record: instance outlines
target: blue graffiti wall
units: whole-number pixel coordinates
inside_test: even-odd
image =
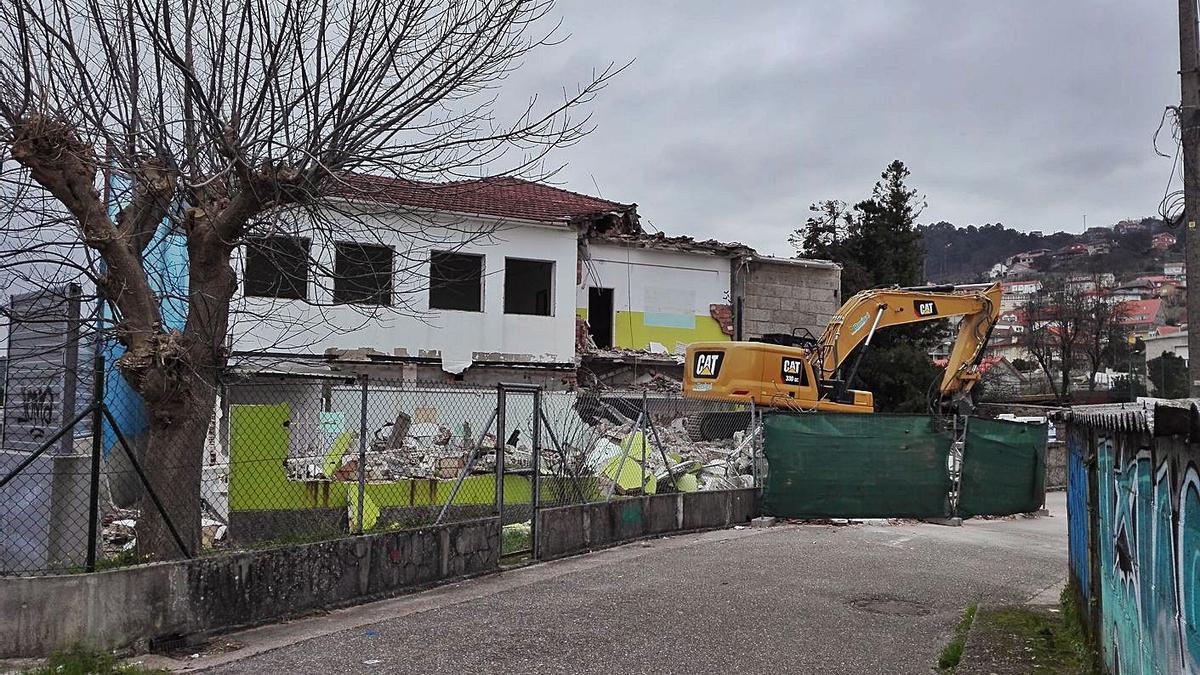
[[[1149,438],[1136,434],[1111,434],[1099,437],[1095,446],[1098,493],[1099,548],[1096,564],[1100,581],[1100,636],[1104,657],[1111,672],[1152,674],[1200,673],[1200,492],[1199,453],[1174,438]],[[1078,523],[1071,521],[1073,531]]]
[[[1067,473],[1067,509],[1069,533],[1068,545],[1070,570],[1079,590],[1081,605],[1087,607],[1091,600],[1090,585],[1090,561],[1088,549],[1088,530],[1089,526],[1088,507],[1089,482],[1086,462],[1088,455],[1088,433],[1080,429],[1072,429],[1067,437],[1068,460]]]

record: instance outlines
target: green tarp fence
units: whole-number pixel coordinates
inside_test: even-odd
[[[949,516],[1007,515],[1036,511],[1044,504],[1046,425],[975,418],[969,418],[965,437],[958,509],[952,514],[950,507],[951,484],[948,458],[953,436],[949,430],[936,431],[932,417],[911,415],[810,413],[798,415],[777,414],[765,416],[764,452],[769,466],[763,497],[764,511],[770,515],[792,518],[944,517]]]
[[[950,515],[948,457],[951,441],[950,434],[935,432],[931,417],[887,414],[830,414],[812,413],[799,415],[770,415],[765,418],[764,452],[768,463],[768,477],[763,496],[764,510],[771,515],[792,518],[944,517]]]
[[[1047,441],[1047,425],[974,418],[970,418],[967,424],[958,510],[958,515],[965,517],[980,515],[1006,515],[1036,511],[1044,505],[1045,460]]]

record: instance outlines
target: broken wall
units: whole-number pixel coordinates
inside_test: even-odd
[[[748,339],[771,333],[791,333],[794,327],[806,328],[819,338],[829,319],[841,305],[840,290],[840,267],[828,261],[801,261],[754,258],[744,264],[736,279],[739,293],[743,299],[742,338]],[[733,263],[736,270],[743,262],[736,259]]]
[[[698,341],[718,341],[731,339],[712,315],[710,305],[730,303],[730,270],[728,258],[709,253],[633,247],[592,242],[588,247],[590,258],[584,262],[581,282],[577,287],[577,316],[589,320],[589,288],[604,288],[613,290],[613,328],[612,345],[619,349],[648,350],[653,342],[663,346],[668,353],[683,353],[678,346]]]

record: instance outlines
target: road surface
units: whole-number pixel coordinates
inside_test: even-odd
[[[966,522],[961,528],[919,523],[892,525],[786,525],[763,530],[731,530],[658,539],[449,585],[434,590],[278,626],[269,626],[229,636],[245,646],[237,651],[194,659],[189,665],[219,673],[554,673],[688,673],[711,672],[806,673],[927,673],[966,606],[972,602],[1024,602],[1040,593],[1048,599],[1066,576],[1066,518],[1064,493],[1048,495],[1051,517]]]

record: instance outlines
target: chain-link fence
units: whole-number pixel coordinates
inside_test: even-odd
[[[141,401],[127,390],[97,387],[96,398],[62,427],[48,431],[37,446],[6,454],[8,463],[0,467],[0,575],[78,571],[149,561],[167,550],[184,557],[434,525],[453,520],[500,516],[506,556],[536,550],[536,509],[649,494],[749,487],[762,484],[760,414],[752,407],[644,391],[547,391],[532,385],[473,386],[455,382],[423,382],[332,372],[318,377],[250,376],[220,385],[202,451],[169,463],[157,456]]]

